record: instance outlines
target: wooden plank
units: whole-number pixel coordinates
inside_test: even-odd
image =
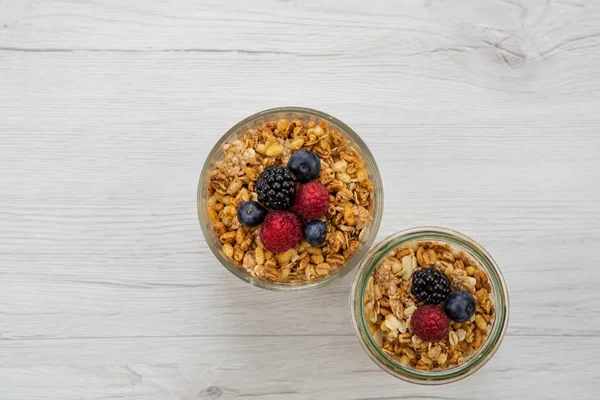
[[[320,398],[335,399],[412,399],[416,398],[453,400],[474,399],[506,399],[518,395],[518,399],[563,399],[566,393],[579,399],[594,399],[600,395],[600,379],[597,373],[597,349],[600,344],[598,337],[585,340],[567,340],[557,337],[508,337],[492,361],[464,381],[440,387],[423,387],[402,382],[381,371],[363,352],[354,337],[317,336],[313,337],[229,336],[224,332],[217,337],[80,340],[36,340],[0,342],[0,373],[3,383],[0,399],[11,400],[15,398],[50,399],[140,399],[189,400],[254,398],[269,399],[287,398],[294,399]]]

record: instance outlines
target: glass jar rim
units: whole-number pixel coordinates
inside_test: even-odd
[[[398,378],[410,382],[420,384],[441,384],[450,383],[464,378],[474,373],[486,363],[495,354],[501,343],[507,328],[509,315],[509,306],[508,291],[503,277],[496,263],[490,254],[478,243],[466,235],[447,228],[428,226],[423,226],[400,231],[388,237],[379,243],[365,256],[357,269],[352,283],[350,297],[351,320],[357,337],[363,349],[376,364],[385,371]],[[464,364],[449,369],[436,371],[420,371],[413,368],[403,366],[385,353],[375,342],[369,331],[363,310],[363,299],[368,279],[383,257],[387,256],[390,251],[401,245],[420,240],[429,240],[450,243],[467,249],[483,267],[489,278],[493,289],[497,294],[499,302],[494,304],[495,310],[495,319],[490,332],[483,346],[470,356]]]
[[[356,132],[343,122],[329,114],[310,108],[291,106],[287,106],[264,110],[253,114],[243,119],[225,132],[212,148],[203,165],[198,183],[197,194],[197,212],[200,225],[207,243],[211,251],[222,265],[241,280],[263,289],[275,291],[294,291],[318,288],[328,284],[342,277],[359,264],[370,249],[378,233],[383,213],[383,182],[375,158],[366,144]],[[355,144],[368,163],[369,168],[373,175],[372,179],[374,190],[374,208],[373,219],[368,229],[367,239],[363,242],[363,246],[352,257],[349,261],[352,265],[344,265],[333,274],[309,281],[296,283],[278,282],[270,282],[266,280],[252,277],[243,269],[227,260],[209,238],[212,231],[207,228],[209,222],[206,213],[206,200],[203,195],[206,185],[206,181],[213,159],[230,137],[245,126],[258,120],[283,113],[306,115],[329,122],[334,125]]]

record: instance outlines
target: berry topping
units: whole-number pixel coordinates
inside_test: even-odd
[[[319,220],[315,220],[307,223],[304,227],[304,235],[307,242],[312,245],[319,245],[325,242],[327,235],[327,228],[325,222]]]
[[[300,187],[296,196],[293,207],[293,211],[299,216],[308,220],[322,217],[327,211],[329,207],[329,194],[326,188],[321,184],[317,182],[310,182]]]
[[[444,308],[447,316],[454,321],[459,322],[466,322],[475,314],[476,308],[476,300],[471,294],[465,291],[455,291],[448,297]]]
[[[415,272],[413,277],[411,293],[420,301],[430,304],[438,304],[445,300],[451,292],[450,287],[450,283],[446,275],[434,267],[430,267],[421,269]]]
[[[302,150],[294,153],[290,158],[287,166],[296,177],[297,181],[304,183],[310,182],[319,176],[321,167],[319,156],[310,151]]]
[[[268,213],[261,227],[260,234],[260,238],[265,248],[273,252],[284,252],[294,247],[302,238],[302,230],[300,222],[294,214],[284,211],[273,211]]]
[[[262,223],[264,219],[267,214],[267,210],[263,206],[258,203],[254,201],[246,201],[238,206],[237,212],[237,216],[240,224],[246,227],[250,227],[258,225]]]
[[[426,305],[414,311],[411,317],[410,323],[414,333],[422,340],[430,342],[437,342],[443,339],[447,334],[449,327],[449,321],[442,309],[434,305]]]
[[[270,209],[279,210],[283,210],[289,208],[292,203],[296,193],[295,182],[295,177],[289,169],[281,166],[270,166],[265,169],[256,183],[256,190],[258,194],[258,200],[265,206]]]

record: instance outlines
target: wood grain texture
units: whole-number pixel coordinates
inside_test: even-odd
[[[371,2],[347,1],[188,1],[0,0],[0,369],[0,400],[51,399],[175,399],[179,400],[244,398],[409,399],[599,398],[600,274],[596,259],[600,240],[600,98],[600,2],[589,0],[530,0]],[[281,105],[307,106],[329,112],[350,125],[361,135],[377,159],[385,184],[385,210],[379,238],[414,225],[442,225],[462,231],[480,241],[499,262],[511,293],[511,319],[505,342],[490,364],[466,381],[441,388],[422,388],[400,382],[382,372],[363,353],[353,335],[348,312],[349,276],[316,292],[293,294],[268,293],[240,282],[217,263],[204,242],[197,222],[195,196],[200,167],[213,144],[226,129],[252,112]]]
[[[438,399],[447,400],[516,398],[533,398],[565,398],[565,394],[578,398],[592,395],[585,391],[600,384],[594,353],[600,344],[597,337],[583,343],[567,342],[557,337],[541,338],[507,337],[500,352],[481,370],[469,379],[444,387],[427,387],[405,384],[381,371],[362,350],[354,337],[301,337],[242,336],[238,335],[208,338],[110,339],[13,341],[0,343],[2,354],[9,354],[9,366],[0,368],[3,378],[3,392],[16,393],[36,399],[103,399],[107,398],[189,400],[224,398],[298,399],[309,398],[340,399]],[[575,352],[580,354],[577,374],[570,373],[568,367],[557,360],[570,358]],[[516,363],[514,359],[517,354],[527,354]]]

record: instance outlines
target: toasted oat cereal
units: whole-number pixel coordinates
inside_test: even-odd
[[[252,276],[274,282],[303,282],[327,275],[343,266],[348,258],[358,249],[372,220],[373,185],[368,175],[365,162],[356,150],[348,142],[344,135],[331,127],[325,121],[305,123],[299,120],[281,120],[264,123],[259,129],[249,129],[236,140],[223,146],[223,158],[214,163],[214,169],[210,172],[208,188],[209,196],[207,214],[213,225],[213,232],[223,246],[223,253]],[[312,246],[304,240],[294,248],[284,253],[274,254],[263,247],[259,235],[260,227],[242,227],[237,218],[237,207],[245,201],[258,199],[255,187],[257,179],[267,166],[286,165],[292,153],[298,150],[310,150],[321,159],[321,173],[317,180],[325,186],[330,194],[329,210],[322,219],[326,222],[328,235],[322,246]]]
[[[370,331],[376,343],[391,357],[403,365],[423,371],[446,369],[462,364],[484,344],[494,320],[494,308],[491,297],[492,289],[486,274],[473,259],[463,252],[452,249],[449,245],[433,242],[416,242],[396,248],[382,260],[368,280],[363,304],[363,311],[368,322]],[[453,290],[464,290],[470,292],[476,298],[476,312],[470,320],[462,323],[450,321],[450,328],[445,338],[439,342],[433,343],[423,341],[413,333],[410,323],[411,317],[415,310],[422,305],[411,293],[412,281],[411,277],[415,271],[429,267],[435,267],[446,274]]]

